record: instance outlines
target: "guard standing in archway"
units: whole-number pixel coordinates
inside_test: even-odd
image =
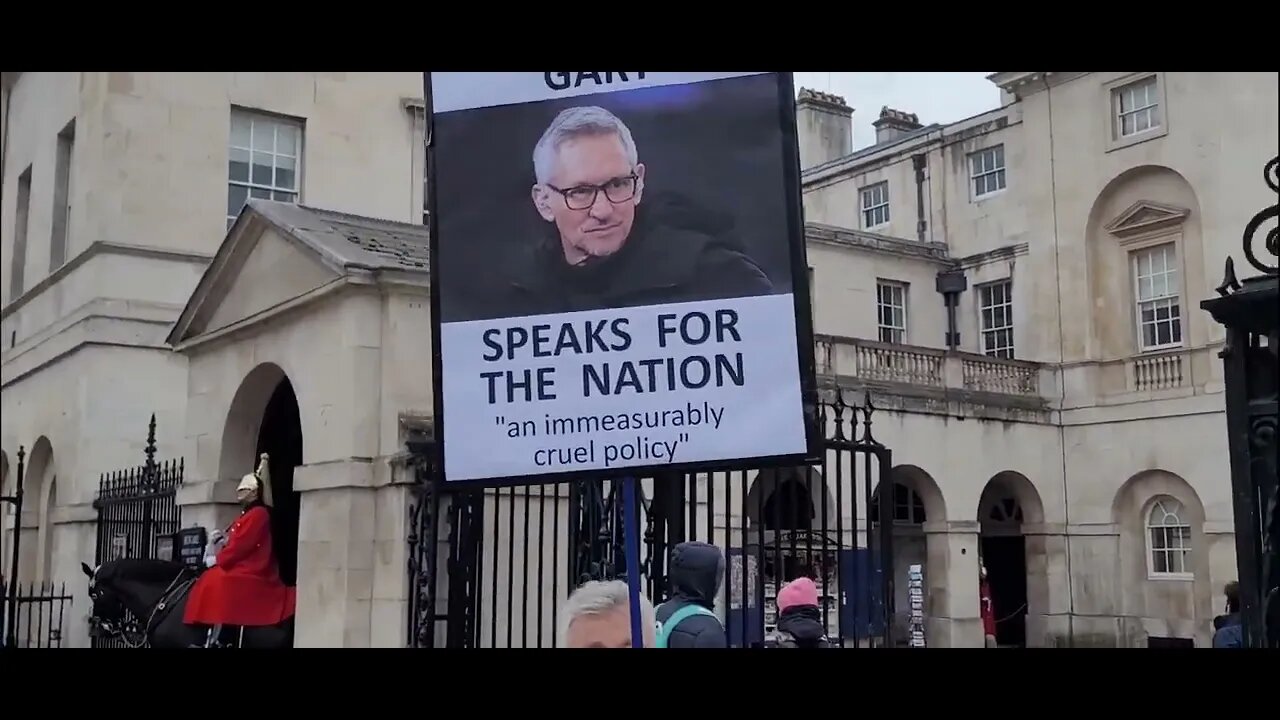
[[[989,580],[985,563],[981,563],[979,588],[980,600],[980,611],[984,634],[984,648],[998,648],[997,637],[997,625]]]
[[[237,488],[237,498],[243,508],[242,513],[227,530],[225,544],[216,554],[211,567],[203,573],[192,588],[183,621],[210,627],[206,647],[217,644],[223,625],[246,627],[277,625],[293,615],[296,602],[296,589],[285,585],[280,578],[272,541],[270,509],[271,501],[268,455],[263,453],[257,471],[243,477]]]

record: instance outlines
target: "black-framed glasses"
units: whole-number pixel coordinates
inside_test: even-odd
[[[565,200],[566,206],[573,210],[585,210],[593,206],[600,192],[603,191],[606,197],[611,203],[616,204],[628,201],[634,197],[638,181],[638,176],[634,174],[612,178],[603,184],[595,185],[588,184],[563,189],[547,183],[547,187],[561,194]]]

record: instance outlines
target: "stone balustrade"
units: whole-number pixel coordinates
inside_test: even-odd
[[[816,368],[819,375],[841,379],[845,378],[880,384],[893,384],[941,390],[963,390],[972,392],[1033,398],[1040,398],[1041,368],[1038,363],[989,357],[970,353],[907,345],[891,344],[862,339],[825,335],[816,335]]]

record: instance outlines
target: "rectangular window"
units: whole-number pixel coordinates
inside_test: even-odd
[[[984,149],[970,154],[969,163],[974,199],[1005,189],[1006,185],[1006,175],[1005,158],[1003,144],[990,148]]]
[[[1011,280],[1004,280],[978,286],[982,351],[987,356],[1012,359],[1014,355]]]
[[[865,188],[861,192],[861,203],[864,228],[872,228],[888,224],[890,220],[887,180]]]
[[[73,119],[57,136],[55,167],[55,178],[49,270],[51,273],[65,263],[67,253],[71,206],[71,168],[75,136],[75,120]]]
[[[880,342],[900,344],[905,342],[907,327],[907,286],[902,283],[880,280],[877,285],[878,334]]]
[[[1157,77],[1152,76],[1117,88],[1113,91],[1116,132],[1119,138],[1127,137],[1160,127],[1161,121],[1157,89]]]
[[[32,166],[28,166],[21,174],[18,179],[16,198],[15,223],[12,258],[10,290],[10,301],[17,300],[24,292],[24,283],[31,187],[32,181]]]
[[[303,129],[302,122],[297,120],[233,110],[229,147],[227,229],[231,227],[249,197],[288,202],[298,202]]]
[[[1133,252],[1133,275],[1140,351],[1148,351],[1180,346],[1182,341],[1179,288],[1176,251],[1173,242]]]

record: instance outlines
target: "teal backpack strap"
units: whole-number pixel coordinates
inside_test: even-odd
[[[662,648],[668,647],[670,633],[684,620],[695,615],[707,615],[718,619],[714,612],[702,606],[694,604],[690,604],[682,607],[675,612],[664,622],[658,623],[658,629],[655,647]]]

